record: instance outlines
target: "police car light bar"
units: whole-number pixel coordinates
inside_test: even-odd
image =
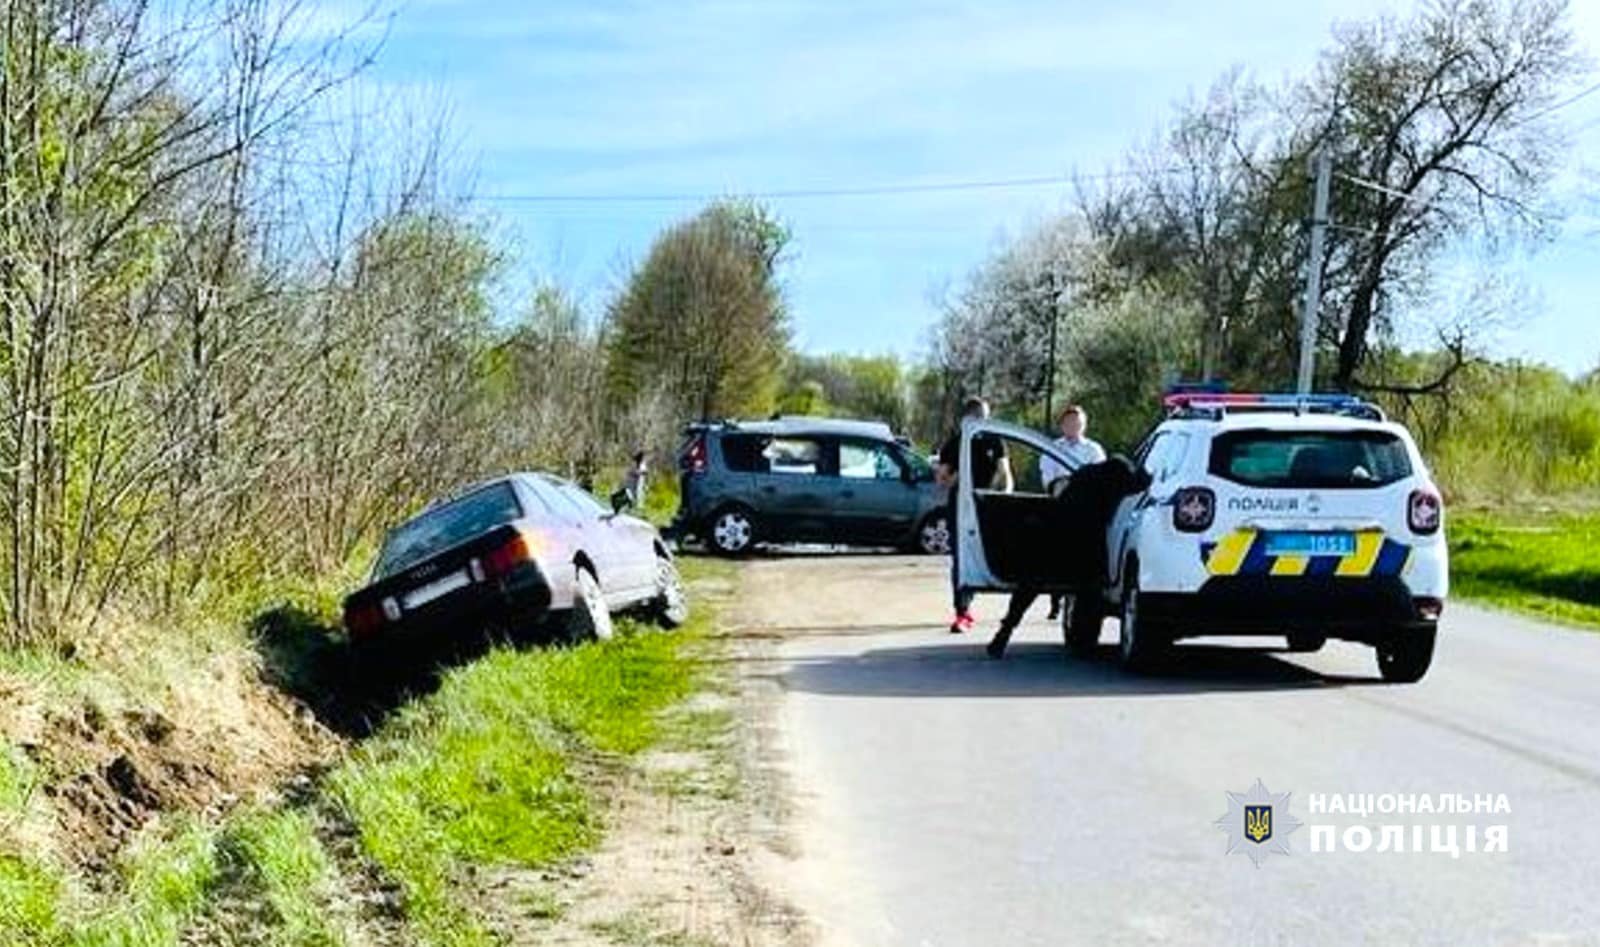
[[[1267,411],[1277,410],[1303,412],[1337,413],[1382,420],[1383,412],[1375,405],[1349,394],[1332,394],[1256,393],[1198,390],[1186,387],[1176,390],[1170,390],[1162,396],[1162,406],[1169,412],[1189,410],[1222,413],[1229,409]]]

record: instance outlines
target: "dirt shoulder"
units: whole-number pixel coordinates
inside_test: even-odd
[[[762,673],[772,660],[773,642],[747,632],[745,571],[715,566],[692,590],[721,616],[716,632],[697,646],[708,686],[668,714],[663,741],[624,765],[601,764],[608,802],[605,840],[592,853],[547,870],[499,872],[482,879],[486,905],[495,927],[515,943],[574,944],[713,944],[785,947],[813,942],[811,926],[781,895],[781,878],[795,850],[786,832],[788,802],[774,720],[776,684]]]

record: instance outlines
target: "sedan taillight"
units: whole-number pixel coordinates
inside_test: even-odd
[[[1442,517],[1442,501],[1438,494],[1430,490],[1420,489],[1411,492],[1408,499],[1407,512],[1408,524],[1412,532],[1421,535],[1432,534],[1439,529]]]
[[[1206,487],[1186,487],[1177,491],[1173,498],[1173,524],[1176,529],[1185,532],[1201,532],[1211,527],[1215,516],[1215,493]]]
[[[521,533],[517,533],[503,545],[491,551],[482,558],[482,570],[486,578],[498,578],[507,575],[518,566],[528,561],[533,557],[527,537]]]
[[[344,615],[344,624],[351,638],[361,638],[370,636],[379,631],[384,623],[385,618],[382,608],[377,603],[369,605],[347,608]]]

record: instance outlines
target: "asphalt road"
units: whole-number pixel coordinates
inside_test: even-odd
[[[1288,655],[1259,638],[1224,647],[1184,644],[1170,673],[1145,679],[1122,674],[1110,655],[1116,622],[1108,620],[1097,660],[1069,660],[1040,605],[1003,662],[987,661],[981,648],[1004,604],[1000,597],[980,597],[978,637],[947,635],[943,562],[917,558],[810,556],[753,561],[743,571],[744,624],[755,634],[779,638],[773,673],[780,681],[779,740],[796,802],[793,898],[817,920],[826,943],[931,945],[1117,943],[1600,944],[1600,636],[1450,603],[1431,675],[1415,686],[1383,685],[1367,648],[1334,642],[1315,655]],[[1306,827],[1289,836],[1293,851],[1255,866],[1243,855],[1225,855],[1226,837],[1212,824],[1227,811],[1226,791],[1243,792],[1259,777],[1273,793],[1293,792],[1289,813],[1310,824],[1509,824],[1508,853],[1312,852]],[[1509,815],[1313,815],[1306,810],[1309,793],[1506,794]]]

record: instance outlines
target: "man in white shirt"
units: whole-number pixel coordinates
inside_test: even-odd
[[[1053,495],[1058,493],[1071,472],[1081,466],[1102,462],[1107,458],[1105,452],[1100,444],[1086,436],[1087,414],[1079,404],[1068,404],[1059,415],[1059,427],[1062,436],[1052,443],[1072,466],[1067,468],[1048,455],[1041,458],[1040,471],[1043,482]]]
[[[1062,436],[1051,443],[1069,464],[1064,465],[1048,454],[1040,457],[1040,479],[1052,496],[1060,496],[1074,471],[1087,465],[1105,462],[1106,454],[1101,445],[1085,435],[1087,412],[1078,404],[1068,403],[1059,416],[1059,427]],[[1002,656],[1013,631],[1022,620],[1029,604],[1036,598],[1036,593],[1024,591],[1013,594],[1006,616],[987,649],[990,657],[998,658]],[[1064,597],[1052,594],[1048,620],[1057,620],[1060,616]]]

